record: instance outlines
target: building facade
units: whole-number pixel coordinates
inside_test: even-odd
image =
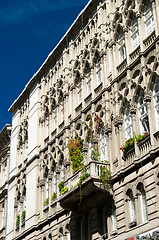
[[[10,147],[11,151],[10,156],[7,203],[6,240],[31,239],[41,240],[52,239],[70,240],[121,239],[144,239],[144,235],[153,239],[158,239],[159,233],[159,65],[159,0],[91,0],[77,18],[73,24],[37,72],[30,80],[21,94],[9,109],[13,115]]]
[[[10,126],[9,124],[5,126],[0,133],[0,238],[1,240],[5,239],[6,220],[7,204],[7,200],[8,182],[9,165],[10,153],[10,142],[11,128],[11,124]]]

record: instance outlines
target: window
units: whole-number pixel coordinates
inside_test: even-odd
[[[130,224],[129,222],[129,227],[134,227],[136,224],[136,217],[135,202],[134,197],[131,189],[130,188],[127,192],[127,195],[129,198],[128,202],[129,200],[129,218]]]
[[[119,63],[123,62],[126,58],[126,54],[125,41],[124,32],[120,37],[118,41],[118,45],[119,57]]]
[[[91,77],[90,74],[87,78],[86,85],[87,93],[87,97],[91,92]]]
[[[150,5],[146,6],[146,9],[144,13],[144,20],[146,32],[146,36],[150,35],[154,30],[155,29],[154,20],[152,8],[152,4],[148,4]]]
[[[55,111],[54,113],[53,126],[54,131],[57,127],[57,112]]]
[[[112,232],[116,230],[117,230],[117,220],[115,208],[114,204],[112,204],[112,212],[111,216],[112,228]]]
[[[101,84],[100,83],[102,82],[102,74],[101,67],[101,63],[98,63],[96,67],[96,76],[97,86]]]
[[[65,171],[64,162],[62,160],[62,168],[61,166],[62,172],[62,181],[66,180],[65,179]]]
[[[78,104],[79,106],[82,102],[82,92],[81,83],[78,88],[78,94],[77,92],[78,98]]]
[[[60,122],[62,123],[64,120],[64,102],[63,102],[60,107]]]
[[[46,181],[46,198],[49,198],[49,180],[47,176]]]
[[[145,132],[149,132],[149,122],[148,118],[147,105],[144,100],[144,91],[142,91],[144,90],[140,91],[140,93],[138,101],[138,106],[139,118],[140,130],[141,134],[144,134]]]
[[[106,141],[106,137],[104,131],[104,129],[102,129],[100,135],[100,140],[101,138],[100,145],[100,158],[101,162],[103,162],[107,160],[107,150]]]
[[[132,22],[132,26],[130,27],[131,35],[132,46],[132,50],[136,49],[139,45],[140,44],[139,37],[139,32],[137,19],[136,19]]]
[[[57,177],[56,170],[54,170],[54,189],[53,190],[55,194],[57,191]]]
[[[143,184],[139,183],[138,188],[138,189],[140,193],[139,197],[140,205],[141,213],[142,223],[144,223],[148,221],[148,218],[147,205],[145,190],[144,189]]]
[[[86,221],[86,238],[87,240],[91,240],[92,239],[91,230],[91,221],[90,216],[87,216]]]
[[[124,117],[125,125],[126,138],[128,139],[133,137],[133,129],[132,118],[130,112],[130,104],[127,104],[125,111]]]
[[[108,237],[108,231],[107,218],[107,216],[108,218],[106,209],[104,206],[103,213],[103,217],[102,215],[103,219],[102,218],[103,222],[102,220],[103,224],[102,228],[103,226],[103,233],[102,237],[105,239],[109,238]]]
[[[159,130],[159,77],[157,77],[155,81],[154,87],[153,90],[154,103],[155,111],[156,122],[157,126],[157,130]]]

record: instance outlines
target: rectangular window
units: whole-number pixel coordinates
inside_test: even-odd
[[[78,88],[78,104],[79,106],[82,102],[82,91],[81,84]]]
[[[144,19],[145,17],[144,21],[145,19],[144,23],[145,21],[146,36],[149,36],[155,29],[154,20],[153,13],[151,5],[150,4],[145,12],[145,16]]]
[[[131,115],[129,115],[125,117],[125,123],[126,137],[128,139],[133,137],[133,132],[132,119]]]
[[[87,78],[86,84],[87,92],[87,97],[91,92],[91,77],[90,74]]]
[[[60,122],[61,124],[64,120],[64,102],[63,102],[60,107]]]
[[[149,125],[148,116],[146,103],[142,103],[144,104],[140,105],[139,109],[140,119],[140,126],[141,134],[144,134],[145,132],[149,132]]]
[[[101,84],[100,83],[102,82],[102,74],[101,65],[99,62],[98,65],[96,67],[96,78],[97,86]]]
[[[118,45],[119,57],[119,63],[121,63],[126,59],[126,55],[125,40],[124,35],[122,35],[122,36],[118,41],[119,47]]]
[[[54,171],[54,189],[53,190],[55,194],[57,191],[57,178],[56,171]]]
[[[54,131],[57,127],[57,112],[54,113],[53,126]]]
[[[139,39],[139,33],[137,21],[136,21],[132,27],[130,28],[131,32],[132,47],[132,50],[136,49],[139,45],[140,44]]]

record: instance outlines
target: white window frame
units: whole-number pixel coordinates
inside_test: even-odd
[[[130,109],[129,105],[128,105],[125,110],[124,119],[125,124],[125,128],[126,138],[129,139],[133,137],[133,124],[132,117],[130,113]]]
[[[126,58],[126,51],[125,42],[125,38],[124,33],[118,41],[118,45],[119,57],[119,63],[122,63]]]
[[[156,120],[157,130],[159,130],[159,80],[158,83],[155,83],[153,90],[154,106],[155,110],[155,114]],[[154,89],[158,88],[158,90],[157,91]]]
[[[146,36],[149,36],[155,29],[154,19],[153,14],[152,5],[151,3],[148,7],[147,5],[147,8],[144,14],[144,20],[145,26]]]
[[[132,50],[135,50],[139,45],[140,44],[139,35],[139,33],[138,24],[137,19],[131,27],[130,26],[131,36],[132,46]]]
[[[140,129],[140,133],[143,134],[146,132],[150,133],[149,132],[149,122],[147,109],[147,105],[145,101],[144,102],[144,97],[140,94],[138,102],[138,106],[139,120]],[[142,100],[142,104],[141,102]]]
[[[89,96],[91,92],[91,75],[90,74],[87,76],[86,85],[87,96]]]
[[[96,66],[96,78],[97,86],[99,86],[101,84],[102,80],[102,73],[101,62],[99,62]]]

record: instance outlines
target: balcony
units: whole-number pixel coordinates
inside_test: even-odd
[[[87,174],[87,177],[83,180],[81,182],[81,176],[83,176],[82,170],[79,170],[79,171],[75,173],[64,182],[64,187],[67,188],[68,186],[68,191],[59,198],[60,205],[65,209],[70,210],[76,210],[83,200],[90,196],[98,191],[103,191],[107,194],[111,195],[112,193],[111,182],[112,181],[108,180],[103,181],[103,179],[101,179],[101,174],[103,170],[103,169],[107,169],[109,171],[110,167],[109,164],[105,163],[93,161],[86,165],[86,170],[85,174]]]

